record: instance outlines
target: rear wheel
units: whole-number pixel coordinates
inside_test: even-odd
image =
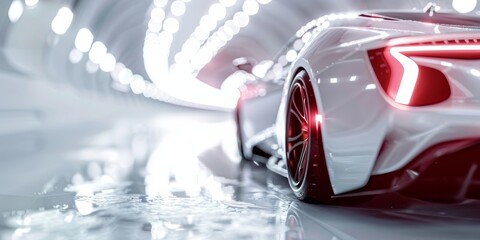
[[[326,164],[321,133],[321,121],[317,121],[318,110],[310,79],[304,70],[298,73],[290,86],[287,102],[286,123],[286,155],[289,184],[298,199],[305,201],[331,202],[332,190]]]
[[[241,101],[242,100],[239,100],[235,109],[235,119],[237,130],[236,134],[237,138],[237,145],[240,157],[242,158],[242,160],[246,159],[244,151],[244,146],[242,134],[242,128],[240,115]]]

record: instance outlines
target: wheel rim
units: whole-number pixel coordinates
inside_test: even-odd
[[[305,86],[300,82],[296,82],[292,87],[288,104],[286,140],[287,149],[286,147],[288,169],[291,181],[296,188],[300,188],[306,176],[307,164],[308,164],[310,136],[309,130],[310,123],[308,97]]]

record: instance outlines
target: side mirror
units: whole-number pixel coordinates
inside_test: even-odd
[[[257,61],[255,59],[248,57],[240,57],[242,58],[237,58],[232,61],[233,66],[234,65],[236,69],[244,71],[248,73],[252,73],[253,68],[256,64]]]

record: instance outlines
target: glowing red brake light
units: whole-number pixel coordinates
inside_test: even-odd
[[[397,62],[401,64],[402,69],[398,68],[393,68],[392,77],[396,80],[400,79],[397,93],[395,97],[395,101],[402,104],[408,105],[410,102],[418,77],[419,67],[414,61],[403,54],[403,47],[393,47],[389,49],[389,54],[386,56],[392,56]],[[387,58],[387,62],[393,63],[395,60]]]
[[[446,58],[453,59],[480,59],[480,45],[476,44],[450,44],[450,42],[445,42],[445,44],[434,43],[429,45],[417,45],[395,46],[367,51],[375,73],[383,89],[395,102],[406,105],[413,106],[423,106],[442,102],[450,97],[451,92],[447,77],[438,69],[420,65],[412,57]]]

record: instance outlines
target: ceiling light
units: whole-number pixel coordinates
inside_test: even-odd
[[[101,60],[99,66],[100,64],[100,69],[105,72],[111,72],[115,69],[116,61],[115,57],[112,54],[108,53],[106,54],[105,54]]]
[[[296,59],[297,55],[297,52],[296,51],[292,49],[293,50],[288,51],[286,55],[286,58],[288,62],[292,62]]]
[[[232,20],[228,20],[225,24],[225,27],[227,27],[232,30],[233,35],[238,34],[240,30],[240,29],[239,25],[236,24],[238,23]],[[247,23],[248,25],[248,22]],[[245,25],[246,27],[246,24]]]
[[[279,57],[278,60],[278,64],[282,65],[280,66],[285,66],[289,63],[288,62],[285,55],[283,55]]]
[[[173,37],[171,33],[167,32],[162,32],[158,34],[158,42],[162,43],[164,47],[165,46],[169,46],[173,41]]]
[[[168,0],[154,0],[154,5],[157,7],[165,7],[168,2]]]
[[[180,53],[175,54],[174,58],[175,62],[180,63],[185,63],[189,60],[188,59],[183,52],[178,52]]]
[[[212,45],[212,48],[217,49],[221,47],[222,45],[222,41],[218,38],[219,37],[213,36],[209,39],[210,45]]]
[[[249,15],[254,15],[258,12],[259,8],[259,4],[254,0],[245,0],[244,5],[243,3],[243,8],[242,8],[245,13]]]
[[[94,39],[94,37],[90,30],[86,28],[81,28],[78,32],[75,41],[75,47],[81,52],[85,53],[89,51],[91,46]]]
[[[162,28],[162,22],[152,18],[152,19],[149,20],[148,24],[148,28],[151,32],[158,33]]]
[[[119,81],[119,75],[122,70],[125,69],[126,66],[122,63],[117,62],[115,66],[115,69],[111,72],[111,76],[115,81]]]
[[[186,6],[184,2],[177,0],[172,3],[170,8],[172,15],[176,16],[180,16],[184,15],[184,14],[186,10]]]
[[[80,62],[83,57],[83,53],[78,50],[78,49],[75,48],[71,50],[69,55],[69,59],[71,63],[75,64]]]
[[[90,61],[87,61],[86,65],[85,68],[86,66],[86,71],[91,74],[92,74],[98,71],[98,67],[99,69],[98,65]]]
[[[219,33],[220,32],[224,33],[227,37],[227,38],[231,38],[234,34],[233,30],[228,26],[223,26],[219,29]]]
[[[207,39],[209,36],[209,32],[208,32],[204,29],[202,27],[198,27],[194,32],[193,34],[192,34],[194,38],[200,40],[198,41],[203,41]]]
[[[11,4],[8,12],[8,16],[11,22],[13,23],[17,22],[20,17],[22,16],[24,9],[22,3],[18,0],[13,0]]]
[[[39,0],[25,0],[25,5],[29,7],[33,7],[38,4]]]
[[[460,13],[466,13],[470,12],[474,10],[477,4],[477,0],[453,0],[452,5],[453,8]]]
[[[130,84],[131,89],[134,94],[141,94],[145,91],[146,87],[145,81],[144,80],[142,76],[136,74],[136,75],[133,76],[133,80]]]
[[[209,15],[213,16],[217,21],[224,19],[226,15],[226,10],[224,6],[218,3],[214,4],[209,8]]]
[[[301,39],[297,39],[294,43],[293,45],[293,49],[297,51],[300,51],[304,45],[304,43]]]
[[[152,10],[150,15],[151,19],[153,19],[157,21],[163,21],[165,18],[165,11],[161,8],[157,7]]]
[[[306,43],[310,40],[312,36],[311,32],[307,32],[302,36],[302,40],[305,44]]]
[[[67,31],[71,24],[74,16],[72,11],[67,7],[63,7],[58,10],[57,14],[52,21],[51,26],[52,30],[58,35],[62,35]]]
[[[237,24],[240,28],[246,27],[248,25],[249,21],[249,16],[244,12],[238,12],[234,15],[233,19]]]
[[[200,27],[205,30],[209,32],[215,29],[217,25],[217,23],[213,16],[209,15],[204,15],[200,20]]]
[[[219,31],[215,34],[217,34],[218,38],[222,40],[223,41],[228,41],[228,37],[226,33],[223,31]]]
[[[128,85],[133,79],[133,74],[131,70],[127,68],[123,68],[123,69],[119,71],[118,77],[118,81],[122,84],[124,85]]]
[[[90,61],[96,64],[99,64],[102,59],[107,52],[107,48],[106,47],[102,42],[97,41],[93,43],[89,53],[89,57]]]
[[[167,18],[164,22],[164,27],[165,31],[172,34],[176,33],[179,29],[179,23],[177,19],[173,18]]]

